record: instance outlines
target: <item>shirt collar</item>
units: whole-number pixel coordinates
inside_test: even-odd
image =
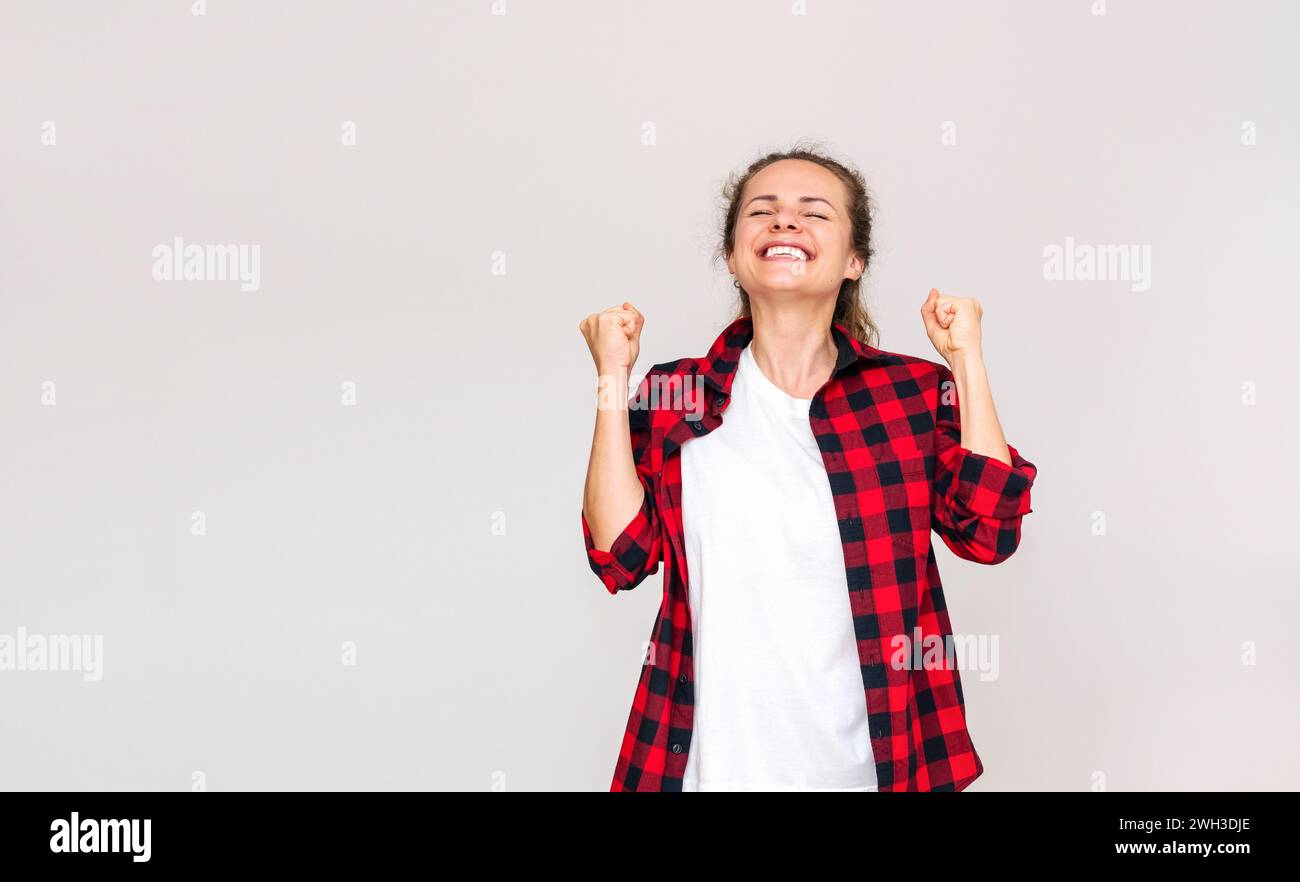
[[[725,396],[730,395],[730,388],[738,366],[740,354],[749,343],[753,335],[753,321],[751,316],[741,316],[730,323],[715,340],[707,354],[700,362],[698,370],[705,383]],[[885,357],[885,353],[854,338],[841,323],[834,322],[831,329],[838,351],[838,358],[832,376],[837,375],[859,360],[879,360]]]

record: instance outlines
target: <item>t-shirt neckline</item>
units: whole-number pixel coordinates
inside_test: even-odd
[[[752,379],[760,394],[790,415],[804,418],[808,416],[812,400],[795,397],[784,391],[763,374],[752,353],[750,346],[746,345],[742,350],[740,357],[745,367],[746,376]]]

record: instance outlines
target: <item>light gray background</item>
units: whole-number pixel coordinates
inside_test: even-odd
[[[1108,790],[1294,788],[1300,785],[1297,538],[1295,241],[1300,198],[1294,3],[1112,2],[1103,17],[1087,2],[817,2],[795,16],[790,2],[508,2],[502,16],[488,3],[269,3],[210,0],[201,18],[184,2],[4,4],[0,32],[0,295],[0,632],[103,634],[104,680],[88,684],[76,673],[0,671],[0,789],[189,789],[196,770],[212,789],[608,789],[662,580],[611,598],[586,566],[578,514],[594,415],[594,368],[576,326],[580,317],[630,298],[648,317],[638,367],[703,352],[732,314],[726,268],[712,262],[722,178],[762,153],[809,137],[862,168],[877,201],[878,255],[867,291],[887,349],[934,358],[917,311],[929,288],[982,299],[990,379],[1007,438],[1041,469],[1019,552],[1000,567],[980,567],[937,551],[956,631],[999,638],[1000,678],[965,678],[970,729],[987,771],[972,789],[1091,789],[1103,772]],[[243,294],[234,282],[155,282],[150,249],[179,235],[193,242],[261,245],[262,290]],[[1152,284],[1044,280],[1042,249],[1065,239],[1152,247]],[[341,382],[356,382],[357,406],[340,405]],[[208,535],[190,535],[192,511],[206,512]],[[342,121],[356,122],[357,146],[341,145]],[[41,406],[43,382],[57,383],[57,406]],[[357,665],[342,664],[342,642],[356,641]],[[44,122],[56,123],[57,145],[41,145]]]

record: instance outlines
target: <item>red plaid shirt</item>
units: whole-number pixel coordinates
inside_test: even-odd
[[[1009,557],[1019,544],[1021,517],[1030,512],[1030,492],[1037,468],[1009,446],[1012,466],[962,447],[955,385],[947,365],[867,347],[836,322],[831,331],[840,352],[833,374],[812,400],[809,419],[827,471],[839,525],[879,791],[960,791],[982,774],[983,766],[966,728],[962,686],[956,665],[911,662],[938,638],[946,648],[952,632],[931,541],[932,529],[958,557],[992,565]],[[652,365],[628,406],[635,466],[646,491],[644,504],[607,551],[596,549],[584,513],[582,525],[590,566],[611,594],[632,589],[664,564],[663,593],[611,785],[611,791],[680,791],[692,736],[694,681],[687,567],[682,521],[681,445],[722,425],[740,353],[752,337],[752,319],[742,316],[721,332],[706,356]]]

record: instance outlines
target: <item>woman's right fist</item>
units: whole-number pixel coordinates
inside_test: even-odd
[[[625,302],[620,306],[612,307],[598,313],[591,314],[579,323],[579,328],[587,342],[599,375],[609,374],[621,369],[630,371],[639,354],[639,339],[645,317],[629,302]]]

